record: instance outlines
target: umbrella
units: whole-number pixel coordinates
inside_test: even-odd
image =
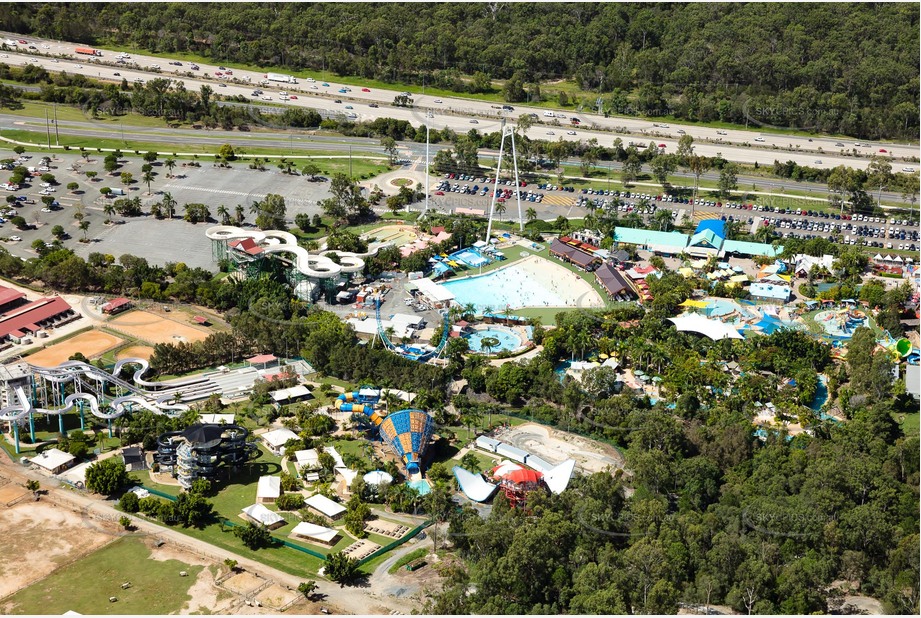
[[[637,369],[637,370],[634,371],[634,375],[639,376],[641,376],[645,375],[645,372]]]
[[[657,383],[662,381],[662,378],[659,376],[654,376],[652,379],[652,381]]]
[[[600,353],[599,356],[600,359],[605,360],[609,358],[608,354]]]

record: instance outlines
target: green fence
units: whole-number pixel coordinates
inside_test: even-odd
[[[175,502],[177,499],[177,497],[160,491],[143,485],[141,487],[153,495],[155,495],[169,500]]]
[[[377,557],[390,551],[415,537],[424,529],[432,524],[434,520],[429,520],[413,529],[403,537],[387,545],[380,548],[370,555],[358,562],[358,567]]]
[[[327,558],[327,554],[322,554],[311,549],[294,544],[273,535],[270,535],[273,540],[284,546],[307,554],[325,561]],[[233,528],[242,525],[225,519],[222,519],[223,524],[229,528]]]

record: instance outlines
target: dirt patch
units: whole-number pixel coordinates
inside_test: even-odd
[[[36,502],[29,500],[10,508],[0,508],[0,529],[4,530],[4,554],[9,560],[0,561],[0,598],[43,578],[60,566],[65,565],[115,539],[114,533],[109,535],[101,523],[94,522],[92,526],[86,525],[80,515],[47,502]],[[50,534],[51,531],[71,531],[63,534]]]
[[[169,318],[163,317],[147,311],[137,310],[122,314],[108,322],[110,326],[129,335],[150,343],[174,343],[200,341],[206,338],[209,333]]]
[[[239,595],[245,596],[265,583],[265,580],[250,573],[244,571],[222,582],[221,586],[229,591]]]
[[[222,614],[234,603],[235,598],[224,599],[222,603],[223,607],[219,607],[218,593],[222,592],[215,586],[213,573],[207,568],[201,571],[193,585],[189,588],[188,593],[191,597],[190,601],[180,610],[179,614],[187,614],[200,612]],[[190,554],[183,554],[183,559],[191,558]],[[159,560],[165,560],[170,558],[155,557]]]
[[[280,610],[297,600],[302,595],[296,591],[292,591],[277,583],[273,583],[255,597],[256,601],[269,608]]]
[[[93,358],[122,343],[123,339],[101,331],[93,330],[81,334],[62,342],[50,346],[25,358],[30,364],[46,367],[53,367],[67,361],[69,357],[78,352],[89,358]]]
[[[573,434],[553,429],[534,423],[527,423],[522,425],[506,429],[495,435],[497,439],[532,453],[551,463],[558,464],[567,459],[574,459],[578,468],[587,473],[593,473],[602,471],[609,467],[616,469],[624,468],[624,458],[611,446]]]
[[[153,347],[140,345],[142,346],[131,346],[121,349],[116,355],[116,359],[133,358],[141,358],[147,360],[153,355],[154,349]]]
[[[10,483],[8,483],[0,487],[0,506],[10,505],[14,502],[18,501],[31,492],[21,486]]]

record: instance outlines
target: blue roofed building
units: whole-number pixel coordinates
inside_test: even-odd
[[[669,255],[675,255],[685,250],[688,240],[688,236],[677,232],[667,232],[638,228],[616,227],[614,233],[614,241],[616,246],[627,245],[634,245],[642,249],[647,249],[659,253]]]
[[[752,283],[749,287],[749,293],[752,299],[766,301],[770,302],[785,303],[789,302],[792,294],[792,290],[789,286],[758,282]]]

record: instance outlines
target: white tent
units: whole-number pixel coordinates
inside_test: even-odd
[[[676,327],[679,332],[694,332],[707,336],[713,340],[732,339],[743,339],[744,337],[733,327],[718,320],[711,320],[699,314],[693,313],[688,313],[675,318],[668,318]]]
[[[567,487],[573,475],[575,464],[575,460],[569,459],[558,465],[544,473],[544,481],[553,494],[561,494]]]
[[[393,477],[388,473],[380,470],[376,470],[368,473],[363,476],[364,482],[370,485],[378,486],[385,483],[389,484],[393,482]]]
[[[299,522],[288,536],[293,537],[302,537],[311,540],[315,540],[325,544],[331,544],[338,535],[338,530],[322,526],[307,522]]]
[[[258,523],[268,528],[278,527],[284,523],[284,518],[261,504],[254,504],[243,509],[241,516],[245,519]]]

